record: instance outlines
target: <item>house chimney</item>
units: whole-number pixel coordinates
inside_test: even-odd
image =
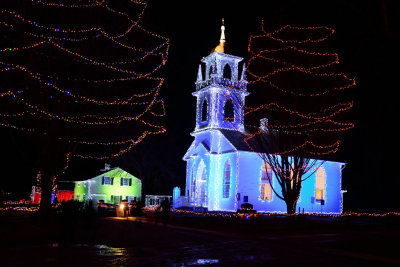
[[[260,119],[260,129],[266,132],[267,130],[268,132],[268,120],[267,118],[264,118]]]
[[[111,166],[112,165],[105,163],[105,165],[104,169],[99,170],[102,171],[110,171],[111,169],[110,165]]]

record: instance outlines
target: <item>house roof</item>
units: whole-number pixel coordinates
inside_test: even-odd
[[[112,177],[117,177],[132,178],[136,179],[140,181],[138,178],[127,172],[119,167],[117,167],[112,169],[97,176],[87,179],[77,179],[76,181],[78,182],[85,181],[101,177],[105,176]]]
[[[59,181],[57,184],[57,189],[60,190],[66,190],[73,191],[75,186],[75,183],[70,181]]]

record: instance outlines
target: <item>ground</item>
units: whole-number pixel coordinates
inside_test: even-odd
[[[214,217],[186,214],[174,214],[167,224],[155,223],[154,218],[150,213],[145,218],[127,217],[92,217],[84,219],[80,217],[74,227],[57,217],[44,222],[35,215],[7,215],[0,216],[1,255],[0,266],[133,266],[190,266],[195,265],[230,266],[242,266],[311,265],[329,266],[344,265],[368,266],[399,265],[398,244],[400,229],[398,217],[363,218],[353,217],[344,218],[299,216],[287,217],[272,217],[250,220],[219,216]]]

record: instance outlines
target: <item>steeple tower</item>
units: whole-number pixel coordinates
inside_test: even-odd
[[[244,64],[240,67],[243,58],[224,53],[225,43],[225,30],[224,19],[222,19],[220,42],[218,46],[214,48],[211,54],[201,60],[203,64],[200,64],[197,77],[196,86],[196,92],[192,93],[197,97],[197,111],[195,132],[210,129],[217,129],[221,128],[235,130],[244,131],[244,126],[243,122],[244,116],[244,107],[245,97],[249,94],[247,91],[247,84]]]
[[[224,53],[225,39],[225,33],[224,18],[222,18],[222,22],[221,31],[220,41],[219,45],[212,50],[212,52],[217,52]]]

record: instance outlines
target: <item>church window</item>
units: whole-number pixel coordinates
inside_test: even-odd
[[[201,113],[201,121],[203,122],[207,121],[208,117],[208,104],[206,99],[204,99],[202,104]]]
[[[223,198],[229,198],[230,189],[231,171],[231,166],[228,160],[225,164],[224,170],[223,187]]]
[[[325,200],[325,184],[326,180],[325,173],[322,167],[319,167],[316,173],[316,184],[315,199],[318,201]]]
[[[270,181],[272,181],[272,171],[271,167],[267,164],[266,164],[262,167],[261,184],[261,194],[260,196],[261,200],[271,200],[272,198],[272,189]]]
[[[207,80],[206,73],[206,67],[205,63],[202,62],[200,65],[201,71],[201,73],[203,80]]]
[[[224,109],[224,119],[227,121],[233,121],[234,119],[234,105],[232,100],[230,99],[228,99],[225,104]]]
[[[214,72],[214,70],[213,65],[210,65],[209,70],[209,75],[211,78],[211,74],[215,73]]]
[[[207,176],[206,173],[206,169],[204,165],[203,168],[201,177],[201,181],[206,181]]]
[[[231,69],[229,65],[230,64],[226,64],[223,69],[223,78],[231,79],[232,73]]]

